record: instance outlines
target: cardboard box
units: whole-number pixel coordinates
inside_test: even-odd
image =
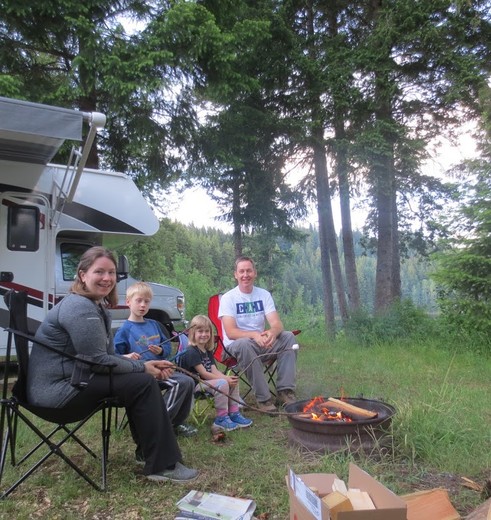
[[[406,502],[408,507],[407,516],[407,520],[460,520],[460,516],[451,503],[448,494],[447,490],[440,488],[436,489],[421,491],[402,496],[401,498]]]
[[[321,498],[332,492],[332,484],[338,475],[332,474],[308,474],[296,475],[291,469],[286,478],[289,493],[290,505],[290,520],[330,520],[329,506],[322,502]],[[407,505],[403,500],[354,464],[350,462],[348,488],[357,488],[369,494],[376,508],[372,510],[340,511],[337,516],[338,520],[407,520]],[[311,487],[315,488],[316,492],[311,491]]]

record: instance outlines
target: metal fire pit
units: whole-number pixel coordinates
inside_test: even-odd
[[[351,422],[331,421],[321,421],[295,415],[287,415],[292,428],[289,433],[289,444],[317,452],[333,452],[343,450],[371,452],[377,446],[385,446],[387,439],[387,435],[395,409],[390,405],[381,401],[362,398],[342,398],[344,402],[378,413],[374,419],[355,419]],[[285,412],[302,414],[304,408],[312,399],[308,399],[289,404],[285,408]]]

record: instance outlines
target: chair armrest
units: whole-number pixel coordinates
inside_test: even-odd
[[[52,346],[37,339],[32,335],[24,333],[24,332],[10,328],[6,328],[5,331],[10,332],[15,335],[23,338],[34,343],[38,344],[47,349],[61,356],[66,358],[71,359],[76,362],[80,362],[89,366],[94,366],[103,367],[111,369],[118,365],[115,363],[105,363],[95,362],[80,356],[81,355],[74,355],[57,349]]]

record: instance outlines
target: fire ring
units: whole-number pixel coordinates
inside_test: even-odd
[[[285,406],[285,411],[290,414],[296,414],[287,416],[292,428],[289,432],[289,444],[315,452],[334,452],[343,450],[371,452],[377,447],[383,447],[387,445],[392,418],[396,412],[395,408],[388,404],[377,400],[361,398],[337,398],[347,403],[377,413],[375,418],[354,418],[349,422],[326,420],[315,420],[304,415],[303,410],[313,400],[309,399],[295,402]],[[322,398],[325,402],[329,398]]]

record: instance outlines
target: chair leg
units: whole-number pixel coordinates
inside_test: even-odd
[[[270,366],[265,368],[265,377],[267,377],[267,381],[270,388],[270,390],[271,394],[275,397],[277,397],[277,390],[276,386],[275,379],[274,380],[277,370],[277,364],[275,363],[273,367]]]
[[[119,421],[119,409],[117,406],[115,411],[114,418],[114,425],[116,430],[123,430],[127,427],[129,423],[126,411],[126,409],[124,409],[123,417]]]
[[[111,432],[110,425],[111,415],[105,407],[101,410],[102,416],[102,458],[101,462],[102,472],[102,481],[101,485],[97,484],[89,475],[75,464],[62,450],[62,446],[70,439],[75,440],[82,448],[87,449],[87,447],[75,434],[94,414],[77,423],[72,430],[62,426],[58,426],[55,430],[46,435],[26,416],[19,409],[14,412],[41,440],[40,444],[30,451],[28,455],[23,457],[20,461],[24,461],[38,449],[41,444],[47,446],[48,451],[12,485],[5,491],[1,494],[0,498],[5,498],[9,495],[22,483],[40,467],[46,460],[54,454],[58,456],[80,476],[95,489],[102,492],[106,489],[107,475],[107,465],[109,446],[109,440]],[[2,448],[2,459],[0,464],[5,464],[5,459],[8,441],[13,442],[11,437],[8,432]],[[55,432],[65,431],[63,437],[56,442],[52,442],[51,438]],[[96,456],[90,449],[87,450],[90,454]]]
[[[102,440],[102,458],[101,462],[102,478],[102,490],[106,490],[107,480],[107,464],[109,456],[109,444],[111,433],[112,408],[111,406],[108,408],[103,408],[102,413],[102,430],[101,434]]]
[[[0,428],[1,442],[0,446],[1,450],[0,457],[0,483],[1,483],[5,466],[7,455],[11,441],[10,429],[8,427],[6,414],[8,413],[7,406],[6,404],[2,403],[0,423]]]

